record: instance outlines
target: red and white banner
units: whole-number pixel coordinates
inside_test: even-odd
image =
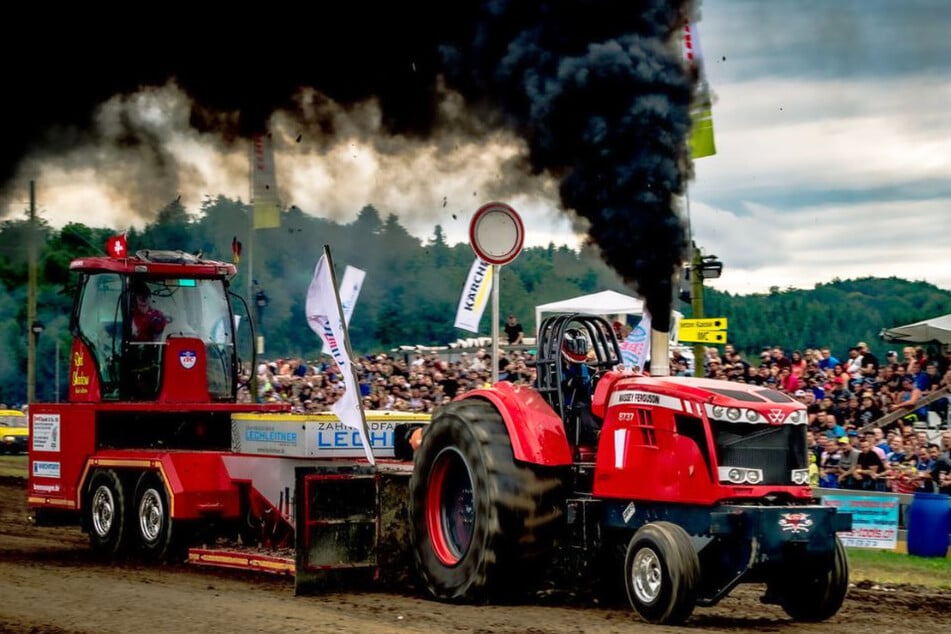
[[[683,59],[689,73],[696,75],[696,80],[690,110],[692,122],[692,128],[688,141],[690,146],[692,158],[700,158],[716,154],[712,114],[712,95],[708,84],[703,66],[703,57],[700,49],[697,23],[687,22],[683,26],[682,49]]]
[[[270,134],[255,134],[252,139],[252,191],[251,195],[253,228],[258,229],[275,228],[280,227],[280,205],[277,187],[275,163],[272,138]]]
[[[639,323],[629,334],[627,338],[619,343],[624,364],[631,369],[643,370],[646,362],[650,356],[650,347],[651,317],[645,305],[642,317]]]
[[[331,409],[344,424],[358,431],[369,464],[375,464],[369,440],[369,436],[365,413],[362,406],[355,367],[352,363],[345,319],[342,311],[334,275],[332,262],[329,256],[329,247],[325,247],[325,252],[318,262],[306,298],[306,315],[308,324],[314,332],[320,336],[340,370],[345,384],[345,394],[333,404]]]

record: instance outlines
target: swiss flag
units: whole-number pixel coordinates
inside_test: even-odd
[[[123,258],[127,257],[127,243],[125,233],[117,236],[113,236],[108,239],[106,243],[106,250],[109,256],[113,258]]]

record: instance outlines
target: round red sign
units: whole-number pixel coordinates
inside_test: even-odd
[[[477,256],[490,264],[501,265],[511,262],[519,255],[524,243],[524,226],[521,219],[515,210],[507,204],[499,202],[491,202],[480,207],[472,218],[469,231],[470,243]]]

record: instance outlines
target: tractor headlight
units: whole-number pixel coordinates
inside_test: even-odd
[[[795,424],[799,423],[801,419],[802,411],[798,410],[793,412],[789,416],[789,421]]]
[[[803,485],[808,484],[809,480],[809,476],[808,469],[796,469],[791,472],[791,478],[793,483],[797,485]]]
[[[745,410],[746,418],[748,422],[756,422],[759,418],[758,412],[752,409]]]
[[[737,408],[728,408],[726,412],[726,418],[731,421],[735,422],[739,420],[741,416],[741,411]]]
[[[713,406],[712,410],[712,414],[714,418],[722,418],[724,413],[724,408],[718,405],[717,406]]]
[[[763,473],[761,469],[748,469],[737,467],[719,467],[718,472],[719,478],[721,482],[728,482],[732,484],[742,484],[746,483],[754,485],[763,482]]]

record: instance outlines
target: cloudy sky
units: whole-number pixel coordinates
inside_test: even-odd
[[[837,278],[898,276],[951,289],[951,160],[951,38],[951,4],[943,1],[829,0],[765,2],[708,0],[701,9],[700,39],[710,86],[715,94],[714,125],[718,154],[696,161],[696,176],[689,189],[690,213],[695,240],[706,251],[724,260],[724,275],[710,286],[742,294],[765,291],[769,286],[806,288]]]
[[[951,236],[946,219],[951,211],[951,38],[951,5],[945,1],[839,0],[707,0],[700,6],[699,37],[711,90],[717,155],[697,160],[687,196],[692,236],[705,254],[717,255],[724,263],[724,275],[709,286],[738,294],[761,293],[772,287],[810,288],[817,283],[868,276],[924,280],[951,290]],[[511,203],[526,219],[526,245],[579,244],[571,216],[557,210],[557,185],[547,178],[526,176],[517,166],[525,150],[518,139],[499,133],[472,136],[473,121],[455,127],[451,122],[470,117],[450,92],[443,101],[444,132],[424,142],[391,136],[380,143],[380,113],[371,101],[345,111],[307,89],[297,95],[297,108],[314,120],[334,119],[335,139],[323,138],[300,117],[277,111],[269,121],[275,136],[278,190],[283,203],[316,215],[351,223],[362,206],[372,203],[384,213],[396,213],[413,233],[425,241],[439,223],[453,243],[467,240],[468,221],[480,205],[494,199]],[[190,98],[174,82],[105,101],[96,113],[96,132],[83,143],[57,143],[58,152],[31,155],[22,163],[16,183],[36,179],[40,214],[56,227],[71,220],[121,229],[146,223],[161,206],[179,197],[194,212],[208,195],[249,199],[247,144],[196,131],[189,126]],[[120,143],[130,122],[147,137],[160,140],[159,150]],[[23,212],[26,191],[3,197],[7,215]],[[155,166],[176,165],[156,176]]]

